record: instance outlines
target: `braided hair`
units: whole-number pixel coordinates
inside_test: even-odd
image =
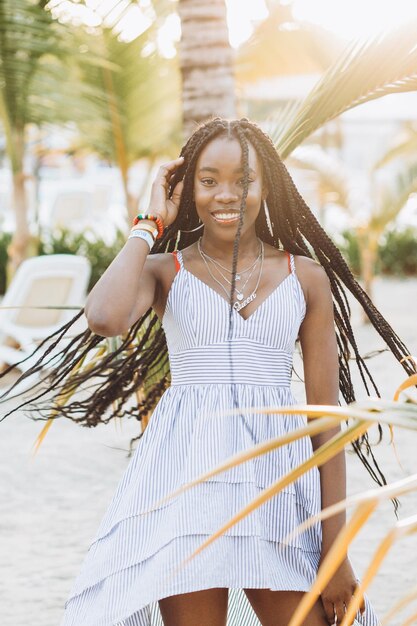
[[[152,248],[151,254],[185,248],[197,241],[199,220],[193,196],[196,163],[204,147],[215,138],[223,136],[237,139],[241,147],[243,178],[240,218],[234,244],[231,295],[234,291],[240,237],[249,182],[248,145],[253,145],[261,164],[264,184],[268,192],[269,228],[265,211],[260,211],[255,224],[257,236],[266,243],[293,253],[315,259],[322,265],[329,279],[333,298],[335,326],[339,358],[339,387],[344,400],[348,404],[356,400],[349,365],[352,353],[359,370],[361,379],[368,395],[373,391],[379,397],[379,392],[365,361],[359,352],[350,321],[350,309],[345,289],[349,290],[361,305],[375,328],[409,376],[416,372],[415,363],[407,359],[409,351],[355,279],[339,250],[321,226],[300,194],[269,136],[255,123],[247,119],[231,120],[215,117],[197,127],[179,153],[185,158],[170,179],[169,198],[180,180],[184,181],[177,217]],[[24,406],[29,406],[43,419],[63,416],[88,427],[107,422],[116,417],[133,416],[140,420],[148,416],[170,383],[168,352],[163,328],[155,312],[150,308],[119,341],[114,350],[91,362],[84,370],[80,366],[104,339],[88,329],[68,342],[58,355],[60,363],[48,370],[46,389],[36,388],[35,395],[10,411],[6,416]],[[84,311],[80,311],[73,319],[45,340],[38,350],[48,341],[48,348],[33,366],[18,379],[15,384],[48,365],[48,357]],[[366,434],[351,445],[374,480],[381,485],[386,482],[373,454]],[[87,394],[78,394],[73,400],[71,393],[88,382]],[[136,406],[129,406],[128,401],[136,391]],[[230,307],[229,326],[233,323]],[[11,365],[0,377],[12,370]],[[380,439],[383,432],[379,426]]]

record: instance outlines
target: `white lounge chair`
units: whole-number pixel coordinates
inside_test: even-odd
[[[41,357],[40,351],[35,355],[22,363],[18,363],[30,355],[40,342],[77,314],[77,309],[38,309],[29,307],[80,307],[84,306],[91,269],[88,259],[78,255],[58,254],[30,258],[24,261],[18,268],[0,305],[0,364],[15,365],[20,371],[25,372]],[[56,353],[63,349],[64,342],[87,328],[86,318],[82,316],[67,333],[64,340],[58,346]],[[20,392],[36,382],[36,374],[24,380],[14,389],[12,393]],[[7,307],[26,307],[24,308],[5,308]],[[41,349],[46,352],[47,345]]]
[[[51,211],[50,224],[53,228],[66,228],[78,230],[91,226],[91,217],[93,206],[93,193],[85,190],[72,190],[70,191],[62,191],[57,194]]]

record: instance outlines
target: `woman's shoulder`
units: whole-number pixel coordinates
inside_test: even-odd
[[[310,274],[314,275],[326,274],[324,269],[322,265],[316,260],[306,256],[293,254],[295,266],[296,266],[296,270],[300,270],[303,272],[312,273]]]
[[[148,270],[152,272],[156,278],[159,278],[166,275],[167,271],[169,272],[170,269],[175,270],[175,261],[173,253],[156,253],[150,254],[147,258],[146,263]]]
[[[315,294],[318,298],[324,293],[330,291],[330,283],[328,275],[322,265],[314,259],[301,255],[294,255],[294,262],[296,273],[306,296],[306,300],[311,299]]]

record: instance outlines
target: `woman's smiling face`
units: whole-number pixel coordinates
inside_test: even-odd
[[[205,234],[212,232],[217,236],[229,240],[234,238],[238,226],[243,187],[243,173],[241,163],[241,147],[239,141],[222,136],[214,139],[203,149],[197,161],[194,179],[194,198],[198,215],[205,226]],[[255,222],[261,206],[262,199],[266,197],[262,192],[262,178],[261,163],[253,146],[248,142],[249,185],[243,221],[242,234],[247,233],[252,229],[255,233]]]

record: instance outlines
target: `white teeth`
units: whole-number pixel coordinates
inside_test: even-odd
[[[237,218],[239,215],[236,213],[228,213],[230,214],[224,213],[218,213],[213,216],[217,219],[222,219],[227,220]]]

